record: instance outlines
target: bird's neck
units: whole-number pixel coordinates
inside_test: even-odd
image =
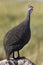
[[[30,22],[30,14],[28,15],[29,19],[29,24]]]
[[[30,26],[30,17],[32,10],[31,8],[28,8],[27,17],[27,21]]]
[[[28,14],[26,20],[27,18],[27,22],[30,27],[30,14]]]

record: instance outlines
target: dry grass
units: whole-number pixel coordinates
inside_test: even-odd
[[[8,2],[10,1],[4,2],[6,1],[1,1],[0,4],[0,50],[1,48],[0,55],[0,60],[6,58],[5,55],[3,47],[3,40],[4,36],[8,30],[12,28],[22,22],[22,21],[26,16],[27,12],[28,4],[30,5],[30,4],[34,6],[34,8],[33,12],[31,16],[31,25],[30,23],[31,27],[31,39],[29,43],[31,44],[28,44],[20,51],[22,56],[24,55],[25,56],[28,58],[30,58],[34,63],[35,61],[36,65],[41,65],[43,62],[43,3],[31,2],[30,1],[27,5],[27,2],[16,2],[14,1],[10,2],[12,1]]]

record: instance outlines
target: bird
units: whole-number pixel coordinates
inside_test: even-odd
[[[19,52],[29,41],[31,37],[31,33],[30,24],[30,16],[33,10],[33,6],[30,5],[28,8],[27,13],[27,15],[25,19],[19,24],[8,31],[5,36],[3,42],[4,48],[6,53],[7,59],[9,59],[11,54],[13,53],[13,58],[16,58],[14,56],[14,52],[17,51],[18,55],[17,59],[18,58],[20,58],[20,53]]]

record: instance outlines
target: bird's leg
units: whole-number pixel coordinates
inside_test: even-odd
[[[20,58],[20,55],[18,50],[18,58]]]
[[[7,57],[7,60],[9,60],[9,54]]]
[[[13,59],[14,57],[14,50],[13,52]]]

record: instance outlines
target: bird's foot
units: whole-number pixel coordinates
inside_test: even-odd
[[[20,59],[22,57],[18,56],[17,59]]]
[[[25,58],[26,57],[22,57],[18,56],[20,57],[14,58],[16,60]]]
[[[20,57],[20,55],[19,57],[13,59],[17,60],[22,58]]]

